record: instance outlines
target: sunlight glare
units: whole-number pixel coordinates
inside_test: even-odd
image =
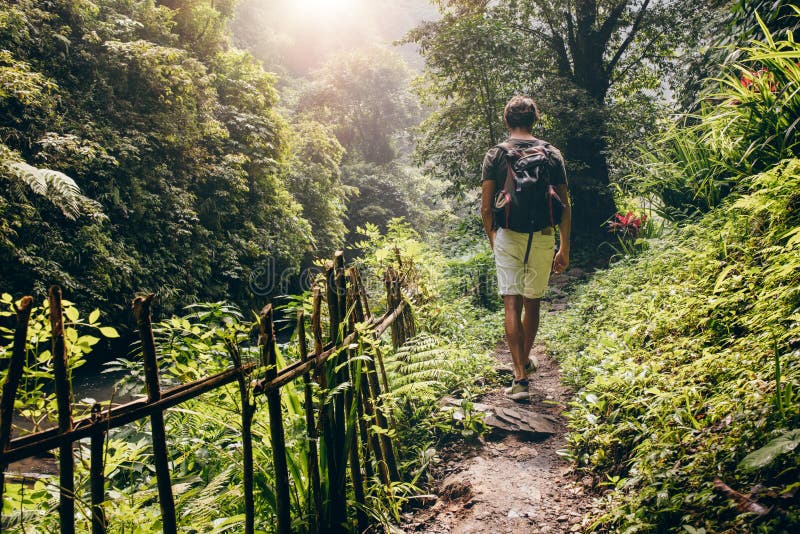
[[[296,0],[294,3],[294,9],[303,15],[320,17],[339,16],[352,13],[358,0]]]

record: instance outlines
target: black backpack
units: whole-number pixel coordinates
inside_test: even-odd
[[[558,171],[558,164],[555,160],[552,146],[545,142],[537,141],[531,147],[518,148],[508,142],[497,145],[504,153],[507,169],[506,179],[502,188],[496,193],[494,204],[495,222],[497,226],[523,233],[529,233],[529,238],[524,261],[527,265],[533,233],[560,223],[565,205],[558,195],[550,179],[552,173]]]

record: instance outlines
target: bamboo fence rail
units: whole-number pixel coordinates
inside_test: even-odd
[[[364,512],[364,476],[373,474],[373,458],[381,482],[387,486],[400,480],[394,448],[390,435],[391,416],[380,404],[388,388],[381,352],[370,343],[355,345],[359,335],[367,333],[375,339],[390,329],[393,346],[402,345],[415,331],[413,315],[401,292],[401,280],[394,268],[386,271],[387,311],[382,317],[372,316],[360,274],[354,266],[346,270],[343,254],[338,251],[327,267],[325,289],[330,327],[328,343],[324,341],[321,318],[323,293],[318,286],[314,291],[310,321],[313,351],[308,353],[303,312],[297,314],[300,359],[278,370],[272,306],[267,304],[259,316],[260,362],[243,363],[237,344],[227,344],[232,366],[217,374],[161,391],[157,353],[151,320],[152,295],[135,298],[132,305],[142,344],[147,397],[103,410],[96,403],[88,417],[73,421],[71,387],[68,380],[61,292],[55,285],[49,291],[51,332],[58,416],[58,426],[12,439],[12,422],[17,391],[27,357],[26,337],[32,306],[32,297],[23,297],[18,304],[11,359],[0,399],[0,498],[5,493],[5,473],[9,463],[59,449],[60,500],[58,508],[61,532],[72,533],[75,527],[74,442],[90,438],[90,481],[92,534],[104,534],[109,526],[105,514],[104,442],[108,431],[141,419],[150,418],[154,462],[164,533],[177,533],[176,511],[170,476],[170,460],[163,413],[170,408],[232,383],[237,384],[241,400],[245,534],[253,534],[255,523],[252,423],[256,411],[255,396],[264,395],[267,399],[275,474],[277,531],[282,534],[291,532],[290,489],[281,403],[281,388],[302,377],[305,417],[309,442],[309,480],[312,529],[317,532],[344,532],[347,516],[346,488],[348,467],[357,509],[356,516],[359,532],[368,527]],[[320,435],[334,446],[326,448],[329,485],[334,488],[329,517],[324,514],[316,440]],[[325,363],[347,356],[354,346],[368,346],[372,354],[357,365],[336,365],[326,380]],[[312,379],[329,391],[349,380],[353,386],[315,410],[313,404]],[[347,417],[353,400],[359,417]],[[361,417],[374,418],[375,432]],[[335,458],[347,458],[346,466],[337,462]],[[261,378],[250,380],[257,372]]]

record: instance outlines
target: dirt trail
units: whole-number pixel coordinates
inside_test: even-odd
[[[514,407],[552,416],[556,423],[556,434],[540,441],[528,441],[516,434],[490,435],[476,447],[456,446],[442,453],[444,464],[435,473],[439,482],[431,491],[439,497],[432,507],[416,512],[403,528],[407,532],[444,533],[462,534],[471,533],[564,533],[584,531],[583,516],[592,508],[592,498],[589,494],[592,479],[580,480],[569,463],[557,453],[566,447],[566,426],[561,414],[570,398],[570,393],[560,382],[560,370],[556,362],[546,354],[542,345],[536,345],[533,350],[540,363],[539,371],[531,377],[530,403],[517,403],[504,397],[502,391],[495,391],[480,400],[493,407]],[[495,354],[500,368],[510,366],[510,353],[505,345],[500,345]]]

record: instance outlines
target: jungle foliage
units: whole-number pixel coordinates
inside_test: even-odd
[[[348,245],[353,245],[357,238],[357,229],[371,223],[385,231],[390,220],[401,216],[414,222],[416,227],[424,233],[440,234],[450,222],[449,203],[442,195],[447,185],[440,178],[427,176],[409,163],[412,146],[411,130],[420,122],[423,114],[417,97],[410,88],[412,72],[398,53],[382,47],[374,46],[333,55],[316,70],[309,74],[309,80],[297,80],[290,106],[292,115],[296,120],[322,122],[330,126],[330,132],[346,150],[341,165],[345,212],[345,224],[348,230]]]
[[[372,522],[386,527],[399,521],[402,507],[422,491],[418,487],[428,481],[430,464],[437,461],[437,449],[444,443],[480,427],[474,418],[467,428],[465,422],[439,410],[438,400],[443,394],[457,392],[467,400],[492,383],[492,351],[502,328],[499,315],[471,305],[469,295],[441,297],[459,286],[459,274],[448,269],[450,262],[405,223],[393,221],[384,235],[374,227],[365,228],[360,247],[365,253],[360,265],[372,297],[371,309],[382,314],[382,279],[378,276],[388,265],[397,268],[398,253],[403,266],[399,271],[406,282],[405,298],[412,303],[419,334],[394,353],[386,335],[375,343],[385,355],[390,391],[383,400],[395,417],[399,464],[403,481],[384,487],[377,474],[367,482],[367,511]],[[169,410],[165,417],[174,493],[180,527],[199,532],[235,532],[243,530],[241,415],[240,395],[234,384]],[[221,302],[191,305],[182,316],[174,316],[155,325],[163,386],[168,387],[196,380],[231,366],[231,346],[245,363],[258,359],[258,346],[253,342],[257,325],[233,305]],[[158,532],[161,524],[147,420],[110,431],[106,442],[106,515],[113,532]],[[15,429],[16,436],[52,424],[56,417],[53,393],[42,395],[52,379],[47,306],[35,309],[28,340],[29,362],[24,371],[23,390],[19,399],[20,417],[32,424]],[[294,532],[309,532],[313,513],[310,494],[308,442],[301,382],[282,388]],[[10,532],[45,532],[58,530],[58,478],[44,475],[31,487],[7,480],[3,514]],[[275,492],[268,415],[262,396],[251,400],[259,405],[253,422],[257,532],[273,532],[275,527]],[[65,302],[67,337],[70,342],[70,365],[73,370],[94,356],[92,348],[102,337],[117,336],[115,329],[101,325],[99,309],[85,316],[71,302]],[[130,357],[116,359],[106,369],[126,372],[117,394],[143,391],[141,348],[135,347]],[[88,531],[90,527],[88,463],[77,462],[77,530]],[[296,336],[280,346],[279,363],[281,367],[300,358]],[[349,383],[329,391],[314,385],[315,409],[344,393]],[[349,486],[347,529],[355,529],[355,501]],[[312,307],[310,293],[295,298],[288,306],[293,310]],[[2,294],[0,317],[13,316],[13,297]],[[77,416],[94,405],[94,399],[81,399]],[[0,328],[4,342],[14,334],[9,328]],[[325,463],[321,462],[323,490],[327,491]],[[0,344],[0,358],[8,358],[7,349]],[[78,455],[88,445],[78,443]],[[104,407],[111,401],[98,399]]]
[[[698,214],[629,255],[579,289],[562,323],[550,322],[546,334],[551,348],[562,358],[566,380],[578,390],[570,412],[569,456],[604,489],[600,502],[604,513],[594,518],[594,528],[623,532],[793,532],[800,528],[800,450],[796,434],[800,424],[800,238],[800,146],[797,142],[800,49],[789,33],[774,34],[761,25],[765,38],[741,50],[739,62],[725,67],[693,121],[679,122],[666,137],[653,139],[658,151],[649,158],[642,191],[650,191],[673,214],[679,206]]]

